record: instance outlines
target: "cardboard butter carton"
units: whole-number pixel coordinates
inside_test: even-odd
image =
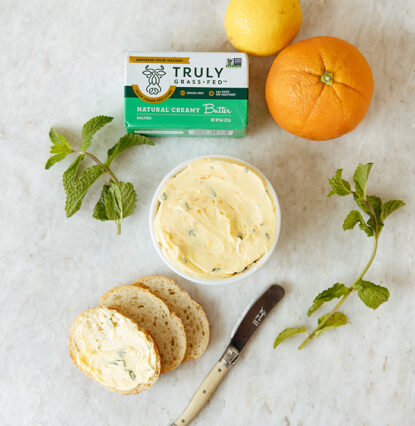
[[[159,52],[146,53],[140,52],[128,52],[126,56],[125,89],[125,123],[128,133],[139,133],[154,136],[196,136],[219,137],[241,137],[245,135],[248,118],[248,58],[244,53],[188,52],[175,53]]]

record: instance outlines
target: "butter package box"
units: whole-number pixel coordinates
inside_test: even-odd
[[[221,53],[217,52],[172,52],[128,52],[126,56],[125,79],[125,124],[128,133],[137,133],[155,136],[195,136],[218,137],[245,137],[248,118],[248,56],[238,52]]]

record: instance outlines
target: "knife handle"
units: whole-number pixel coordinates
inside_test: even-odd
[[[188,426],[190,423],[204,407],[218,386],[230,369],[230,368],[235,362],[239,355],[239,352],[234,347],[229,346],[225,351],[221,359],[216,364],[199,387],[183,414],[171,425],[174,426]]]

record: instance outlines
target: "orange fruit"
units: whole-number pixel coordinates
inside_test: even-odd
[[[353,130],[365,116],[372,97],[374,84],[371,69],[365,58],[356,47],[345,41],[337,38],[324,36],[312,38],[295,43],[283,50],[274,61],[268,75],[265,92],[268,108],[275,121],[283,128],[289,132],[306,139],[317,140],[325,140],[335,138]]]

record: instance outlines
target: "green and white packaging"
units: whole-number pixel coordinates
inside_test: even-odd
[[[248,59],[246,54],[233,52],[226,53],[208,52],[169,52],[128,52],[126,56],[125,89],[125,124],[128,133],[137,133],[155,136],[196,136],[219,137],[245,137],[248,118]]]

